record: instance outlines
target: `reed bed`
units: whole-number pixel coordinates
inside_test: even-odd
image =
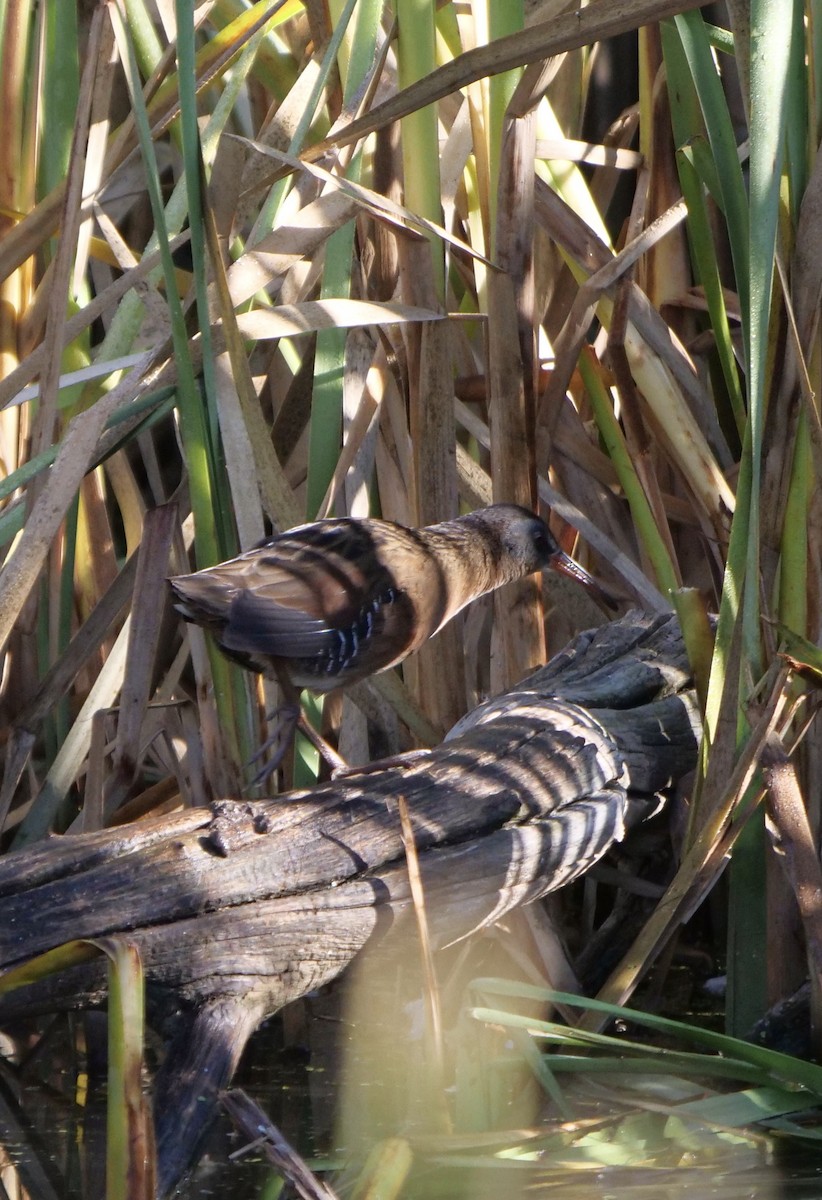
[[[549,510],[556,536],[630,606],[679,612],[704,708],[704,745],[666,890],[599,994],[604,1003],[625,1003],[707,896],[726,917],[727,1030],[739,1034],[810,972],[818,1005],[820,736],[814,720],[820,625],[820,224],[818,19],[797,0],[728,0],[726,23],[716,26],[688,0],[604,0],[573,12],[548,2],[330,0],[82,5],[9,0],[0,8],[4,134],[0,147],[0,641],[7,650],[0,694],[6,737],[0,808],[8,851],[55,832],[91,829],[246,790],[276,697],[170,612],[164,577],[228,557],[273,531],[324,515],[382,515],[414,526],[500,499]],[[475,606],[397,673],[309,712],[352,761],[436,739],[482,696],[506,686],[602,615],[578,596],[530,578]],[[300,741],[283,783],[317,778],[315,751]]]

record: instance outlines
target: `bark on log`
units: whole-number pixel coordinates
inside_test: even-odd
[[[414,827],[430,918],[439,940],[461,936],[580,876],[636,823],[657,808],[659,793],[695,766],[699,719],[678,626],[673,616],[649,617],[634,613],[608,626],[582,634],[554,660],[504,696],[474,711],[429,757],[263,802],[233,801],[100,833],[60,838],[0,860],[0,967],[6,967],[74,938],[127,934],[142,952],[155,1019],[174,1033],[167,1060],[155,1084],[161,1189],[169,1189],[186,1165],[221,1088],[228,1083],[247,1038],[265,1016],[337,975],[375,934],[397,922],[411,906],[396,800],[404,795]],[[0,1019],[103,1001],[105,968],[89,965],[0,999]]]

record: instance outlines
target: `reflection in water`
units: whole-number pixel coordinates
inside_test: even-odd
[[[293,1007],[264,1026],[250,1042],[236,1082],[250,1093],[292,1145],[310,1164],[350,1169],[327,1177],[342,1197],[349,1194],[356,1166],[382,1136],[407,1137],[413,1158],[412,1171],[400,1194],[406,1200],[507,1200],[559,1197],[563,1200],[735,1200],[746,1196],[761,1200],[817,1200],[822,1194],[822,1151],[773,1134],[683,1126],[658,1099],[658,1081],[609,1075],[562,1084],[573,1118],[559,1118],[506,1032],[486,1028],[445,1007],[446,1055],[454,1084],[446,1092],[455,1129],[442,1129],[442,1108],[418,1103],[426,1093],[420,1006],[401,1001],[398,971],[381,960],[377,980],[367,969],[353,993],[341,984]],[[105,1100],[104,1028],[96,1016],[86,1021],[57,1019],[17,1066],[0,1071],[0,1129],[5,1165],[0,1160],[0,1180],[11,1200],[19,1200],[21,1179],[33,1200],[98,1200],[104,1193]],[[257,1151],[232,1160],[242,1141],[223,1114],[210,1132],[198,1170],[174,1193],[181,1200],[231,1196],[231,1200],[267,1200],[277,1194],[277,1176]]]

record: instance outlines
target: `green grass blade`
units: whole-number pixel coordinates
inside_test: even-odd
[[[676,17],[675,22],[693,79],[716,166],[718,185],[723,198],[743,322],[749,312],[749,220],[747,195],[738,156],[735,136],[721,81],[717,72],[704,19],[699,12],[687,12]]]
[[[631,509],[635,527],[654,570],[657,586],[667,598],[680,586],[674,566],[664,540],[657,526],[650,506],[635,469],[614,411],[610,396],[606,392],[599,374],[595,369],[590,354],[584,349],[578,364],[594,413],[597,426]]]
[[[98,945],[109,956],[108,1048],[109,1052],[108,1079],[106,1190],[107,1200],[121,1200],[125,1197],[145,1197],[154,1193],[153,1125],[149,1100],[142,1088],[144,1032],[145,1028],[144,1001],[145,990],[141,959],[136,945],[119,938],[101,939]]]
[[[732,1058],[767,1072],[781,1082],[803,1087],[822,1097],[822,1067],[771,1049],[702,1027],[630,1008],[534,985],[493,978],[479,978],[472,981],[471,990],[484,996],[496,995],[562,1005],[600,1013],[657,1031],[671,1037],[702,1046],[728,1058]],[[587,1038],[588,1033],[569,1028],[567,1032],[570,1039],[578,1034]],[[622,1039],[610,1039],[612,1045],[618,1046]]]
[[[710,222],[698,172],[693,160],[692,146],[677,152],[679,176],[688,209],[688,226],[697,277],[704,289],[716,347],[738,435],[742,439],[746,419],[745,404],[736,363],[715,246],[710,227]]]
[[[147,187],[157,234],[169,309],[174,347],[178,368],[178,393],[181,433],[186,450],[196,531],[195,538],[198,562],[203,566],[215,562],[219,559],[219,548],[214,529],[211,481],[213,454],[192,364],[184,316],[177,289],[173,263],[169,247],[156,160],[131,39],[117,9],[113,7],[111,12],[122,55],[145,167]]]

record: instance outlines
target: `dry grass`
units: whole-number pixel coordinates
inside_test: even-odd
[[[796,751],[810,703],[779,665],[774,620],[817,642],[820,592],[819,255],[815,43],[788,3],[753,5],[754,30],[781,51],[765,68],[749,50],[745,5],[731,5],[731,33],[709,29],[687,0],[634,0],[556,13],[550,5],[447,4],[436,10],[362,0],[356,5],[203,3],[192,27],[175,29],[171,6],[79,6],[41,6],[30,28],[23,0],[7,0],[3,33],[4,129],[0,203],[0,451],[2,462],[0,641],[7,649],[1,696],[6,732],[1,804],[8,846],[19,847],[52,830],[86,829],[242,791],[273,700],[168,612],[164,576],[213,561],[317,513],[382,515],[415,525],[498,499],[550,506],[557,536],[631,606],[679,609],[706,705],[706,744],[682,866],[668,896],[606,993],[626,998],[673,931],[715,884],[734,845],[735,944],[746,970],[730,1003],[736,1030],[806,967],[766,925],[794,912],[793,896],[770,868],[765,902],[762,822],[744,823],[756,807],[759,751],[776,737],[794,756],[815,843],[821,755],[815,728]],[[437,736],[484,692],[501,688],[600,616],[579,598],[527,580],[470,611],[395,677],[375,682],[324,713],[349,758]],[[748,126],[748,89],[772,89]],[[316,766],[302,747],[293,775],[304,782]],[[721,612],[714,654],[705,611]]]

